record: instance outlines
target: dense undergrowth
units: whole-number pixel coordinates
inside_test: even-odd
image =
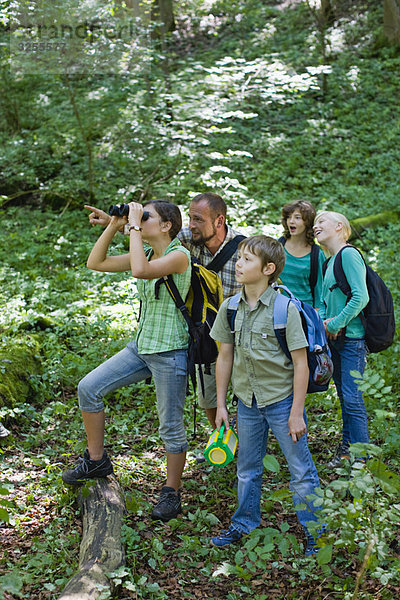
[[[235,505],[234,466],[219,470],[197,465],[194,458],[205,445],[207,434],[204,418],[200,416],[200,436],[190,443],[189,459],[184,482],[184,517],[164,527],[151,522],[148,513],[162,483],[165,470],[158,433],[153,387],[142,384],[121,390],[109,398],[107,413],[107,447],[115,462],[117,474],[126,493],[128,512],[124,534],[127,548],[127,567],[111,576],[118,585],[114,598],[170,598],[185,597],[216,598],[320,598],[339,589],[345,598],[353,598],[357,575],[363,583],[359,598],[395,598],[399,583],[399,447],[400,433],[397,420],[398,343],[382,354],[370,357],[364,384],[370,421],[371,457],[365,469],[347,467],[333,474],[323,466],[338,440],[340,417],[335,391],[308,397],[309,441],[321,476],[325,517],[330,527],[317,561],[302,558],[303,537],[291,507],[287,470],[274,440],[270,440],[269,451],[275,458],[266,462],[262,526],[246,539],[242,546],[223,551],[209,548],[209,535],[228,523]],[[98,232],[89,228],[84,211],[71,211],[60,217],[51,212],[7,210],[1,236],[2,348],[19,338],[36,342],[43,372],[32,376],[32,395],[14,408],[0,407],[0,418],[12,429],[13,437],[1,443],[3,508],[9,514],[1,529],[4,535],[0,584],[5,599],[22,597],[55,598],[77,567],[80,525],[73,493],[61,485],[60,471],[84,449],[83,430],[76,404],[76,383],[83,374],[124,345],[135,325],[138,308],[134,298],[135,284],[125,274],[108,275],[89,272],[84,265],[87,254]],[[395,277],[394,242],[400,227],[391,226],[389,239],[385,228],[375,233],[375,241],[384,236],[377,258],[390,282]],[[193,422],[192,398],[188,398],[186,417],[189,433]],[[1,368],[6,379],[7,362]],[[41,225],[30,230],[32,221]],[[123,239],[117,240],[121,250]]]
[[[70,79],[80,117],[93,151],[91,179],[88,175],[87,150],[63,79],[49,75],[16,77],[2,70],[1,162],[3,171],[0,246],[0,371],[3,385],[7,385],[7,351],[16,346],[29,348],[42,367],[31,373],[23,401],[0,401],[0,419],[12,432],[12,437],[1,441],[0,509],[2,541],[0,593],[7,600],[19,598],[55,599],[78,565],[80,526],[75,494],[61,485],[60,473],[84,448],[83,429],[77,408],[76,383],[94,366],[123,347],[135,332],[138,309],[134,281],[125,274],[104,275],[88,271],[84,262],[99,231],[88,228],[85,211],[74,209],[92,196],[103,207],[130,190],[134,196],[165,196],[186,207],[190,194],[207,189],[221,192],[228,202],[230,222],[258,231],[278,221],[281,204],[300,196],[323,208],[341,210],[350,218],[398,208],[399,185],[397,176],[399,115],[399,53],[381,42],[382,9],[379,2],[338,3],[351,6],[324,33],[327,49],[323,62],[320,35],[306,3],[250,2],[230,3],[181,2],[177,32],[171,41],[168,68],[158,52],[150,47],[128,74]],[[330,472],[323,466],[339,441],[340,413],[335,391],[308,397],[309,441],[321,479],[323,508],[329,528],[317,560],[302,558],[304,540],[292,509],[286,468],[273,438],[269,443],[270,460],[266,461],[262,526],[236,547],[223,551],[209,547],[209,536],[228,523],[235,505],[234,466],[219,470],[197,465],[194,459],[207,440],[207,426],[201,415],[199,438],[191,441],[184,483],[184,517],[165,526],[152,523],[147,515],[165,475],[152,386],[138,385],[118,391],[107,400],[107,445],[126,495],[128,513],[124,532],[128,565],[111,576],[117,586],[113,598],[291,599],[395,600],[400,594],[399,521],[400,430],[398,416],[400,346],[397,342],[382,354],[369,357],[363,385],[368,411],[371,443],[367,467]],[[357,244],[393,291],[396,310],[399,303],[398,222],[364,232]],[[193,426],[192,398],[188,398],[186,413],[188,432]],[[116,239],[115,252],[123,250],[123,237]]]

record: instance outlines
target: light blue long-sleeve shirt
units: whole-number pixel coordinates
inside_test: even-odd
[[[332,318],[327,325],[328,330],[335,335],[346,326],[346,337],[355,338],[364,338],[365,332],[359,314],[369,301],[369,297],[366,282],[366,268],[363,259],[357,250],[353,248],[348,248],[341,253],[343,270],[345,274],[352,293],[350,301],[346,304],[346,295],[337,287],[332,290],[329,289],[336,283],[333,270],[336,253],[329,261],[323,282],[322,289],[323,304],[319,312],[322,319]]]

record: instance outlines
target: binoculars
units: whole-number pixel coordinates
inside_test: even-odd
[[[111,205],[109,208],[108,214],[111,216],[124,217],[128,217],[129,213],[129,205],[127,204],[123,204],[119,205]],[[145,211],[144,210],[141,221],[145,221],[150,217],[149,212]]]

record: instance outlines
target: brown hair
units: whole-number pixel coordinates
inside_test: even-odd
[[[268,280],[269,285],[273,283],[277,280],[283,269],[285,264],[285,253],[282,244],[278,241],[268,236],[260,234],[249,237],[242,241],[237,248],[240,250],[245,249],[260,258],[262,263],[262,268],[269,263],[275,264],[275,270]]]
[[[283,235],[287,241],[291,236],[287,223],[287,220],[294,211],[299,211],[305,224],[306,230],[306,238],[307,244],[311,246],[315,244],[313,229],[314,220],[316,216],[316,212],[314,207],[309,201],[294,201],[296,202],[289,203],[283,206],[282,211],[282,217],[281,221],[284,231]]]
[[[161,222],[171,222],[171,227],[168,233],[169,233],[171,239],[174,239],[182,228],[182,218],[181,213],[178,207],[174,204],[170,202],[163,200],[153,199],[145,203],[144,207],[152,205],[160,217]]]
[[[209,192],[201,193],[192,198],[191,202],[197,203],[205,200],[209,206],[211,215],[213,218],[217,218],[219,215],[223,215],[226,219],[227,208],[226,204],[222,197],[217,194]]]

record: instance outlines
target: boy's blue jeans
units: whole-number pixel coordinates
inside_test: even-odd
[[[367,415],[362,393],[359,389],[354,379],[350,374],[350,371],[358,371],[362,376],[366,362],[366,347],[364,339],[355,339],[344,337],[344,344],[342,340],[329,340],[334,368],[333,378],[337,391],[341,406],[343,426],[342,444],[344,449],[348,449],[350,443],[368,443],[369,439]]]
[[[187,384],[187,350],[175,350],[152,354],[139,354],[135,341],[131,341],[124,349],[100,365],[83,378],[78,385],[79,406],[83,412],[100,412],[104,409],[103,396],[121,387],[133,384],[152,376],[156,387],[157,406],[159,419],[159,433],[164,443],[166,451],[174,454],[186,451],[188,447],[185,430],[183,415]]]
[[[293,501],[295,506],[300,503],[304,503],[308,507],[297,512],[297,517],[305,529],[308,521],[317,521],[313,502],[306,497],[315,493],[315,488],[319,487],[318,475],[310,452],[307,443],[306,434],[295,444],[289,434],[288,422],[293,398],[292,394],[288,398],[263,408],[259,409],[253,396],[252,408],[248,407],[239,400],[238,405],[238,424],[239,446],[237,469],[238,479],[238,507],[232,518],[232,524],[241,532],[246,534],[259,526],[261,518],[260,504],[261,498],[262,475],[264,470],[263,461],[266,451],[269,430],[270,428],[286,458],[291,475],[290,488],[293,493]]]

